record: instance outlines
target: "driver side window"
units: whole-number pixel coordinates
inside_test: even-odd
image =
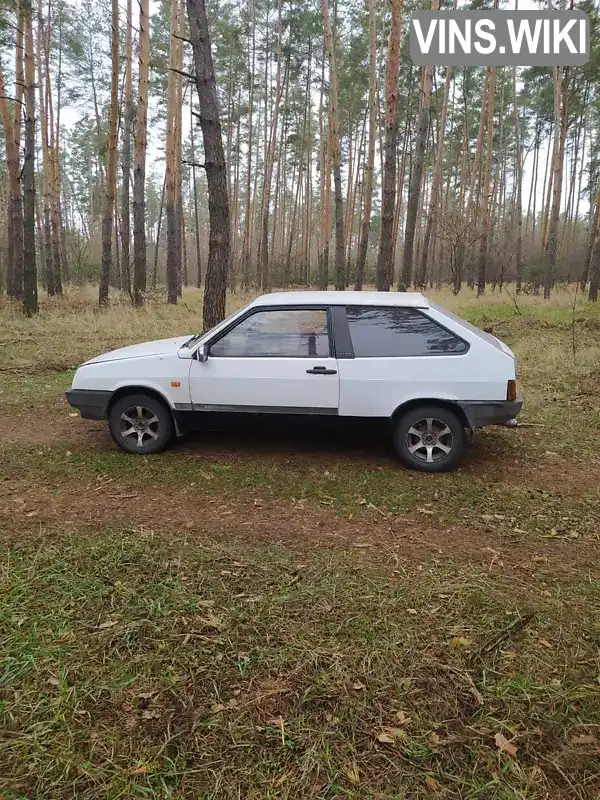
[[[210,357],[247,357],[328,358],[330,354],[329,332],[327,311],[323,309],[310,310],[302,309],[261,310],[248,316],[210,347]]]

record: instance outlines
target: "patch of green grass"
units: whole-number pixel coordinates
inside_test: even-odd
[[[3,375],[0,384],[0,412],[10,413],[9,412],[25,410],[29,408],[39,409],[45,416],[49,409],[64,407],[65,402],[64,393],[71,387],[74,371],[65,371],[53,372],[41,375],[17,375],[9,374]]]
[[[123,529],[34,538],[1,553],[0,618],[3,646],[0,680],[3,766],[0,787],[5,797],[102,798],[141,797],[272,798],[345,797],[365,798],[430,797],[427,776],[434,777],[449,798],[570,798],[566,774],[584,798],[596,798],[599,787],[593,747],[576,738],[595,735],[600,707],[597,616],[600,611],[600,585],[538,583],[447,564],[414,565],[403,573],[372,573],[363,553],[302,557],[282,547],[224,545]],[[531,606],[536,616],[524,630],[510,635],[509,623]],[[494,738],[500,732],[518,748],[516,758],[497,750]],[[493,648],[488,643],[500,631],[506,633]]]

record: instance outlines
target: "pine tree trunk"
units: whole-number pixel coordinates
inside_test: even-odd
[[[35,154],[36,146],[35,135],[36,131],[35,114],[35,72],[32,21],[32,9],[30,4],[24,16],[25,34],[25,105],[26,110],[25,129],[25,148],[23,172],[24,200],[24,231],[23,286],[23,308],[26,316],[31,317],[38,312],[38,303],[35,228]]]
[[[488,98],[489,78],[489,69],[486,70],[482,89],[480,117],[474,162],[470,178],[465,218],[466,226],[464,234],[461,236],[457,251],[456,269],[461,276],[459,283],[462,279],[462,275],[465,263],[465,256],[467,248],[467,238],[470,232],[475,230],[475,224],[477,220],[477,212],[475,198],[475,189],[476,181],[480,175],[483,155],[483,144],[486,115],[486,102]],[[468,136],[466,128],[464,149],[466,165],[468,165]],[[455,294],[461,289],[455,284]]]
[[[195,244],[196,256],[196,286],[200,289],[202,282],[202,265],[200,247],[200,233],[199,216],[198,193],[196,165],[196,154],[194,129],[195,125],[192,100],[190,98],[190,111],[191,113],[190,128],[192,159],[192,184],[194,211]]]
[[[147,255],[145,219],[146,203],[145,193],[146,171],[147,129],[149,74],[149,0],[139,0],[140,15],[139,20],[139,79],[138,102],[135,137],[133,210],[134,222],[134,303],[137,308],[143,306],[146,289]]]
[[[552,205],[548,225],[545,252],[545,271],[544,298],[549,299],[554,282],[556,267],[558,240],[558,231],[562,193],[563,174],[567,128],[568,87],[569,79],[569,68],[565,67],[560,83],[559,92],[558,146],[555,150]]]
[[[519,114],[517,99],[516,70],[517,69],[513,68],[513,95],[514,117],[515,155],[515,160],[516,202],[515,209],[517,232],[515,255],[516,267],[516,291],[520,294],[522,287],[523,259],[522,245],[523,243],[522,225],[523,221],[522,200],[522,162]]]
[[[19,149],[16,142],[14,128],[14,123],[8,103],[3,69],[0,68],[0,111],[2,118],[5,140],[6,158],[10,189],[10,198],[7,211],[7,296],[12,297],[18,297],[19,293],[17,285],[19,273],[22,275],[23,263],[23,201],[20,177],[20,162]]]
[[[204,0],[186,0],[190,27],[190,38],[192,42],[200,111],[200,123],[203,135],[209,198],[209,253],[204,295],[204,329],[212,328],[225,317],[227,279],[230,259],[230,229],[227,184],[227,167],[225,161],[209,29]]]
[[[447,66],[440,125],[434,169],[434,177],[430,196],[429,207],[426,224],[419,276],[417,283],[421,288],[424,284],[427,272],[430,241],[438,203],[439,194],[441,189],[444,145],[449,94],[452,76],[452,68]]]
[[[109,139],[108,144],[109,148],[106,187],[105,209],[102,226],[102,259],[99,292],[99,305],[104,307],[108,304],[112,254],[112,242],[114,223],[114,212],[116,192],[118,151],[117,147],[118,135],[119,44],[119,13],[118,0],[112,0],[112,66],[111,93],[109,111]]]
[[[598,191],[595,198],[593,215],[589,233],[588,246],[586,252],[586,258],[580,281],[580,289],[582,293],[585,290],[590,274],[592,255],[598,229],[600,226],[600,191]]]
[[[17,19],[17,37],[15,63],[15,78],[16,100],[14,104],[14,118],[13,127],[14,143],[17,154],[17,167],[20,160],[22,119],[23,115],[23,102],[25,82],[24,69],[24,43],[25,9],[23,4],[19,4],[19,13]],[[16,179],[19,184],[18,196],[15,188],[13,195],[13,231],[15,255],[13,266],[13,279],[10,295],[18,299],[23,299],[23,282],[24,256],[23,249],[24,245],[23,220],[23,195],[20,178],[17,173]]]
[[[364,179],[364,213],[360,238],[357,261],[355,290],[360,292],[363,288],[371,227],[371,219],[373,192],[375,153],[375,146],[377,119],[376,96],[377,75],[376,46],[376,0],[369,0],[369,131],[368,154]]]
[[[248,291],[250,284],[250,272],[251,250],[250,242],[251,220],[251,199],[252,177],[253,142],[254,80],[256,55],[255,12],[254,0],[249,0],[251,8],[250,21],[250,28],[252,37],[251,58],[248,68],[248,79],[249,83],[248,94],[248,140],[246,174],[246,184],[243,239],[242,250],[242,287],[244,291]]]
[[[124,98],[123,131],[122,156],[122,193],[121,232],[122,254],[121,260],[122,266],[122,286],[131,296],[131,277],[130,273],[131,259],[130,251],[131,237],[130,191],[131,175],[131,139],[133,114],[132,91],[133,93],[132,78],[133,44],[132,25],[132,0],[127,0],[127,7],[125,71]]]
[[[335,284],[337,290],[345,290],[344,235],[344,216],[341,171],[341,148],[339,128],[338,95],[338,87],[334,38],[329,13],[328,0],[322,0],[322,7],[325,42],[329,64],[329,140],[334,182],[335,216]]]
[[[269,271],[269,255],[268,248],[269,218],[272,176],[275,157],[279,114],[282,92],[281,67],[282,59],[282,45],[283,25],[282,0],[278,0],[277,51],[276,95],[266,153],[261,208],[259,239],[257,262],[259,266],[260,280],[260,285],[263,291],[268,292],[270,288],[271,282]],[[287,79],[287,74],[289,63],[288,59],[284,80],[284,84]]]
[[[378,291],[389,291],[393,283],[393,232],[396,198],[396,182],[398,135],[398,115],[397,111],[398,89],[398,79],[402,30],[402,15],[403,0],[392,0],[390,31],[389,35],[386,74],[385,150],[385,158],[383,178],[383,200],[380,237],[376,276],[376,286]]]
[[[326,49],[324,45],[322,61],[319,108],[319,132],[320,146],[319,150],[320,160],[320,219],[319,268],[318,285],[320,289],[327,289],[328,283],[328,266],[330,225],[329,212],[330,208],[329,203],[330,172],[329,165],[329,137],[325,130],[324,119],[325,64],[326,58]]]
[[[162,185],[161,195],[157,225],[157,230],[154,254],[154,259],[151,285],[153,290],[157,289],[158,270],[158,266],[163,217],[164,217],[164,206],[166,186],[166,173]]]
[[[44,262],[45,284],[48,296],[53,296],[56,292],[55,286],[50,213],[52,198],[51,159],[49,149],[48,112],[47,97],[44,91],[45,84],[42,72],[42,66],[45,62],[44,51],[42,42],[44,35],[44,24],[42,4],[42,0],[38,0],[37,52],[38,50],[37,70],[40,116],[43,180],[43,212]]]
[[[59,142],[60,122],[57,118],[57,125],[55,130],[53,97],[51,81],[50,42],[50,30],[48,29],[45,39],[44,53],[45,65],[45,116],[47,123],[47,144],[48,154],[47,158],[50,217],[52,263],[54,287],[55,294],[62,295],[62,273],[63,269],[61,249],[61,233],[59,213],[60,195],[60,175]]]
[[[171,36],[170,41],[170,56],[167,95],[166,164],[166,206],[167,228],[167,262],[166,269],[168,300],[169,304],[176,304],[178,299],[178,292],[179,274],[181,266],[179,261],[178,232],[180,228],[178,217],[177,166],[177,127],[181,109],[177,99],[179,54],[181,47],[181,41],[177,38],[179,34],[181,9],[180,0],[172,0],[170,27]]]
[[[591,254],[589,270],[589,277],[590,283],[588,297],[589,301],[597,303],[600,286],[600,225],[597,225]]]
[[[65,219],[63,215],[62,198],[63,191],[62,182],[61,137],[62,83],[63,18],[64,8],[58,10],[58,55],[57,86],[57,101],[55,147],[55,196],[57,217],[59,226],[60,248],[60,270],[58,276],[59,289],[62,294],[63,281],[68,283],[69,277],[69,269],[67,252],[66,231]]]
[[[423,182],[424,162],[430,117],[430,105],[434,66],[425,66],[422,73],[421,100],[418,121],[407,206],[405,234],[402,269],[399,282],[399,290],[406,291],[411,283],[413,275],[413,265],[418,212],[422,202],[421,187]],[[433,1],[432,6],[436,5],[439,9],[439,2]]]
[[[483,295],[485,291],[487,275],[488,247],[490,232],[490,186],[492,162],[494,117],[495,83],[495,67],[489,67],[488,94],[487,142],[486,161],[483,185],[481,233],[477,285],[477,297]]]

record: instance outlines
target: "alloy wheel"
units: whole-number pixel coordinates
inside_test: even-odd
[[[442,461],[450,455],[453,447],[453,433],[446,423],[433,417],[428,417],[415,422],[409,429],[406,435],[406,444],[408,452],[417,460],[427,463],[436,463]]]

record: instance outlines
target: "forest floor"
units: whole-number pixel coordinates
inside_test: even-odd
[[[433,477],[409,472],[397,465],[385,441],[297,435],[213,434],[185,439],[164,455],[139,460],[117,452],[103,424],[80,420],[63,399],[75,366],[85,358],[126,343],[199,331],[201,295],[190,290],[176,309],[156,301],[135,315],[125,304],[100,315],[84,290],[44,305],[40,318],[26,322],[15,308],[0,305],[0,712],[0,797],[94,800],[122,798],[412,800],[443,798],[490,800],[596,800],[600,794],[600,311],[563,290],[549,306],[536,298],[445,296],[438,298],[476,323],[489,325],[516,350],[525,405],[520,428],[481,431],[461,470]],[[247,298],[230,298],[232,309]]]

